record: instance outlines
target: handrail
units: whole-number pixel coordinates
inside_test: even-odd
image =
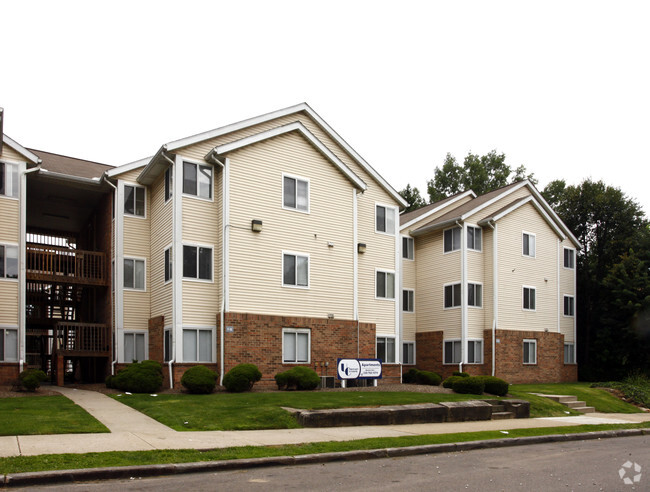
[[[107,284],[106,265],[106,255],[102,252],[74,250],[68,248],[28,243],[26,247],[26,267],[28,278],[35,280],[65,281],[84,282],[99,284]]]
[[[110,341],[111,339],[109,327],[105,324],[74,322],[60,321],[55,324],[55,342],[54,347],[56,351],[93,352],[103,352],[108,353],[110,350]]]

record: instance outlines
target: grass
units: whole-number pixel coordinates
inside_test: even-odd
[[[650,422],[639,424],[607,424],[509,430],[507,435],[499,431],[397,437],[389,438],[376,438],[339,442],[327,442],[277,446],[257,446],[235,447],[205,451],[191,450],[161,450],[149,451],[43,455],[0,458],[0,474],[56,470],[119,466],[130,466],[173,463],[181,463],[298,455],[357,450],[364,450],[472,441],[488,439],[508,439],[532,436],[577,433],[630,428],[650,428]]]
[[[41,396],[37,397],[20,397],[0,399],[0,436],[79,433],[102,433],[109,432],[107,428],[83,409],[64,396]]]
[[[595,383],[591,385],[594,387],[602,387],[611,388],[621,391],[627,400],[650,409],[650,379],[642,373],[635,373],[628,376],[620,382],[613,381],[615,382]]]

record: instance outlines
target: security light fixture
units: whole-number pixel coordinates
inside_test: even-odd
[[[362,254],[366,252],[366,244],[364,243],[358,243],[358,253]]]
[[[263,226],[263,224],[261,220],[252,220],[251,226],[251,230],[254,232],[262,232]]]

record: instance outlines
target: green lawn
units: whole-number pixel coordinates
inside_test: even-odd
[[[64,396],[36,396],[31,397],[0,398],[0,436],[12,435],[64,434],[69,433],[100,433],[109,432],[107,428],[84,410]]]

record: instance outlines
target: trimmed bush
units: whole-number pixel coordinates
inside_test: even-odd
[[[499,378],[491,376],[477,376],[476,378],[482,380],[484,384],[484,392],[498,396],[506,396],[508,392],[509,387],[509,383]]]
[[[454,392],[464,394],[471,394],[482,395],[484,391],[485,385],[483,381],[478,377],[458,377],[460,378],[453,382],[452,388]]]
[[[417,381],[417,375],[419,371],[417,369],[413,368],[407,372],[402,375],[402,383],[407,384],[415,384]]]
[[[115,382],[115,375],[108,375],[105,380],[105,384],[107,388],[116,389]]]
[[[460,379],[464,379],[460,376],[450,376],[442,382],[442,386],[445,388],[452,389],[453,387],[454,382],[455,382]]]
[[[423,385],[429,385],[436,386],[440,385],[442,379],[440,375],[434,372],[419,370],[416,376],[416,383]]]
[[[239,392],[250,391],[255,383],[261,379],[262,375],[256,365],[252,364],[239,364],[234,367],[224,376],[223,383],[227,391],[232,392]]]
[[[313,390],[317,388],[320,383],[320,378],[316,372],[308,367],[300,366],[296,366],[289,370],[281,373],[276,374],[275,379],[279,390],[289,390],[293,389],[300,390]]]
[[[466,372],[453,371],[452,376],[466,377],[470,377],[470,374]]]
[[[22,385],[26,390],[31,392],[35,391],[39,386],[40,388],[40,383],[47,380],[47,375],[42,370],[36,369],[26,369],[19,374],[19,379]]]
[[[122,391],[126,391],[134,393],[153,393],[157,391],[161,388],[163,379],[162,370],[162,365],[155,361],[149,360],[137,363],[133,363],[121,370],[112,378],[106,383],[113,385],[113,387]]]
[[[190,368],[185,371],[181,379],[181,383],[191,394],[207,394],[212,393],[216,385],[218,374],[214,371],[202,365],[198,365]]]

